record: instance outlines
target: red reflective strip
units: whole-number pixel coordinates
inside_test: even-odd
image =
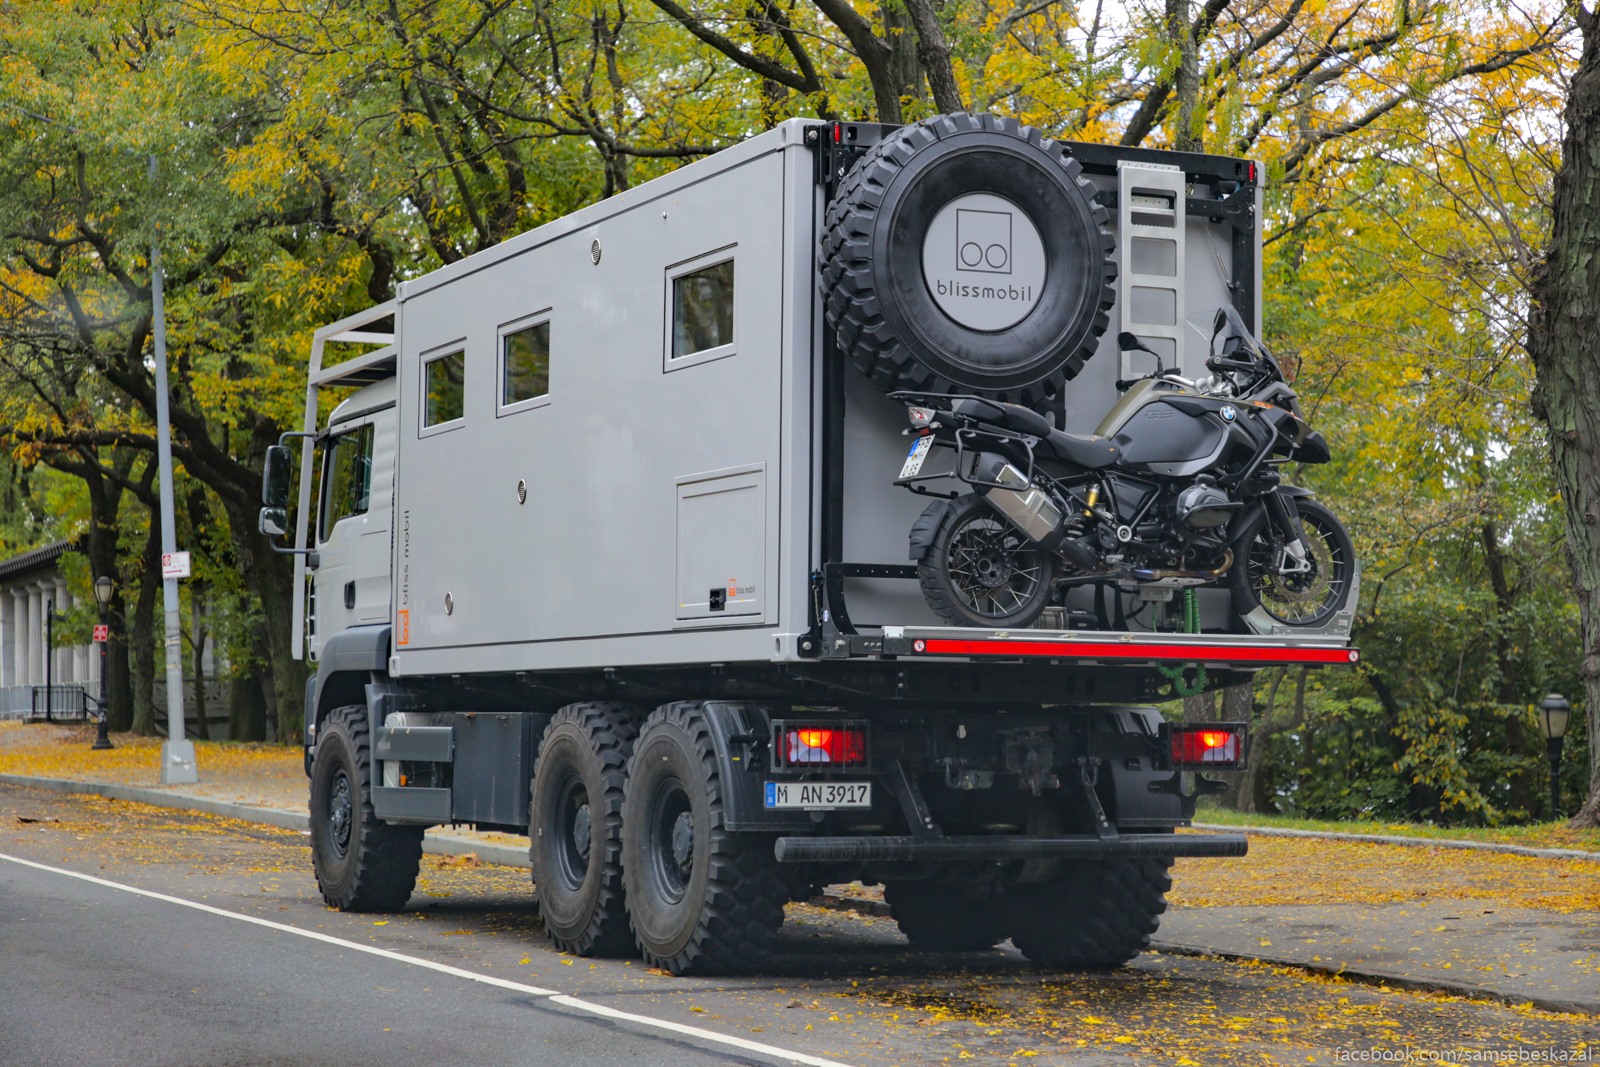
[[[1355,649],[1238,647],[1218,645],[1144,644],[999,640],[984,641],[930,638],[922,642],[926,654],[984,656],[1042,656],[1082,659],[1161,660],[1221,662],[1256,662],[1298,664],[1352,664],[1359,656]]]

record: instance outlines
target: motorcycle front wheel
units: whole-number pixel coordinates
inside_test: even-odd
[[[1295,570],[1285,566],[1285,540],[1264,509],[1256,513],[1234,541],[1236,558],[1230,574],[1235,611],[1242,618],[1259,607],[1281,624],[1300,627],[1324,626],[1345,604],[1355,570],[1354,548],[1348,534],[1334,513],[1313,499],[1300,498],[1295,501],[1304,533],[1309,569]]]
[[[1029,626],[1042,613],[1050,597],[1055,576],[1055,558],[1015,528],[978,495],[968,495],[955,501],[945,514],[928,549],[917,568],[922,591],[933,612],[952,624],[969,627],[1010,628]]]

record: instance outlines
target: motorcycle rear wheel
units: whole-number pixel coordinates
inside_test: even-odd
[[[1056,574],[1056,558],[1026,537],[977,494],[960,498],[949,508],[917,570],[923,594],[932,610],[946,621],[958,626],[991,628],[1026,627],[1037,619],[1049,602]]]
[[[1284,540],[1263,509],[1250,520],[1234,542],[1236,557],[1230,575],[1235,612],[1243,618],[1259,607],[1279,623],[1300,627],[1323,627],[1345,604],[1356,568],[1353,545],[1340,520],[1328,509],[1313,499],[1299,498],[1296,503],[1304,533],[1311,570],[1300,574],[1280,574],[1276,564]]]

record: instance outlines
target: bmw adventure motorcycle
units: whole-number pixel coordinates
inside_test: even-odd
[[[1166,615],[1143,625],[1199,629],[1195,598],[1176,591],[1199,586],[1229,587],[1238,629],[1260,633],[1327,627],[1353,592],[1356,568],[1352,544],[1340,521],[1306,489],[1285,483],[1280,469],[1286,462],[1321,463],[1331,458],[1325,440],[1306,424],[1280,366],[1229,306],[1213,322],[1208,378],[1190,380],[1162,366],[1160,357],[1130,334],[1119,335],[1122,349],[1156,356],[1155,373],[1116,385],[1124,393],[1091,435],[1066,434],[1032,409],[973,396],[901,392],[890,395],[906,404],[915,440],[896,483],[926,494],[927,483],[954,477],[973,489],[931,503],[910,530],[910,549],[927,602],[940,617],[955,625],[995,628],[1027,627],[1075,586],[1095,585],[1098,626],[1119,629],[1154,604]],[[936,449],[955,453],[953,467],[924,475],[925,462]],[[1124,597],[1136,606],[1126,615]]]

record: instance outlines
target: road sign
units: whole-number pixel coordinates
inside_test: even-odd
[[[109,628],[107,624],[96,624],[93,628],[93,637],[92,639],[94,643],[106,643],[109,639]]]
[[[162,579],[179,579],[191,577],[191,564],[189,551],[166,553],[162,554]]]

